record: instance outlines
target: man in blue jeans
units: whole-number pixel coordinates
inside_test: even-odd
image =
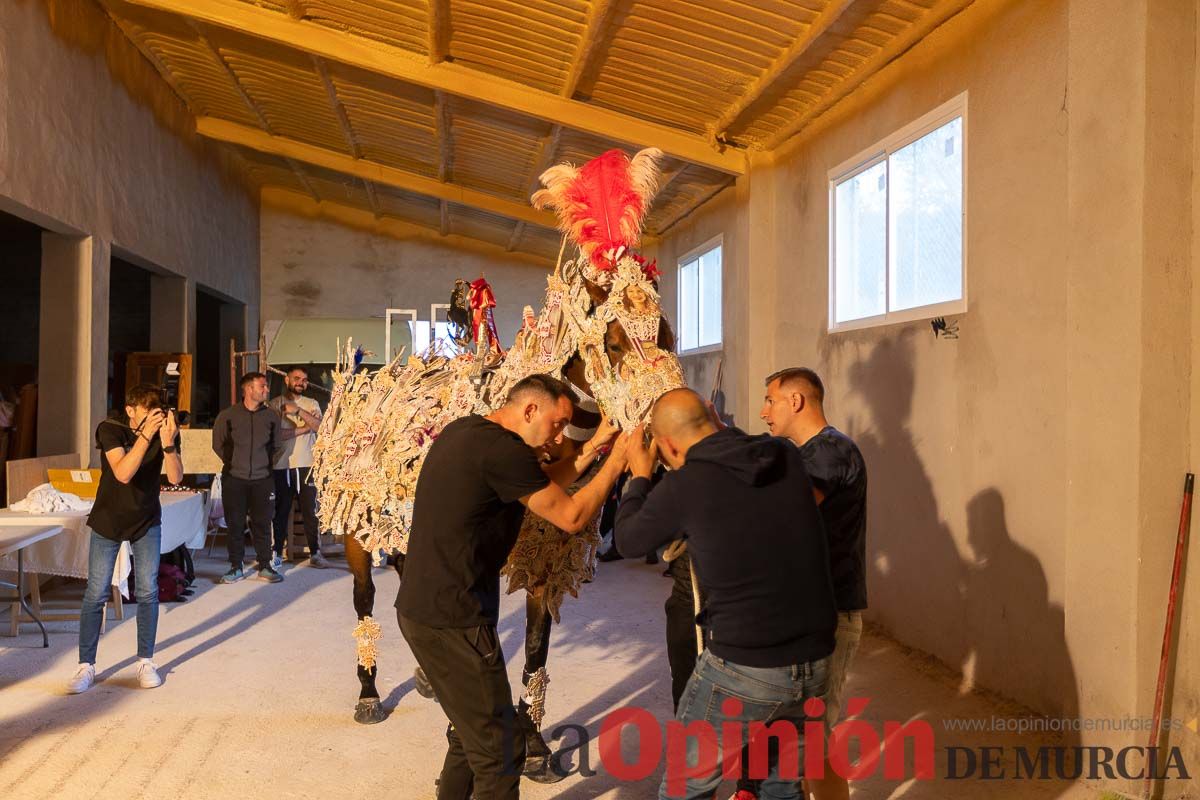
[[[636,557],[683,535],[700,584],[706,595],[705,648],[682,695],[676,717],[683,724],[704,720],[719,732],[724,722],[761,723],[787,722],[795,725],[803,765],[804,701],[824,694],[829,657],[833,650],[837,622],[826,540],[810,482],[796,447],[772,436],[750,436],[734,428],[719,429],[702,399],[692,390],[680,389],[665,394],[654,406],[651,419],[652,443],[645,447],[640,428],[633,433],[627,450],[631,480],[618,511],[614,537],[621,554]],[[667,763],[667,776],[689,769],[684,794],[671,794],[665,777],[658,797],[711,798],[722,780],[722,764],[724,743],[718,734],[716,756],[711,765],[698,765],[699,740],[688,737],[685,765]],[[760,790],[762,798],[797,798],[796,780],[779,778],[780,765],[773,762]],[[650,478],[658,457],[672,469],[651,491]]]
[[[135,578],[135,591],[137,603],[138,681],[142,688],[155,688],[163,682],[153,661],[158,615],[158,583],[161,531],[160,477],[165,463],[167,477],[173,485],[182,480],[183,472],[179,449],[178,428],[173,411],[161,409],[159,388],[142,383],[126,392],[125,419],[107,419],[97,427],[96,442],[103,455],[97,496],[87,523],[91,529],[88,582],[80,613],[79,664],[67,687],[70,694],[86,692],[94,683],[98,639],[118,553],[123,542],[130,542]]]

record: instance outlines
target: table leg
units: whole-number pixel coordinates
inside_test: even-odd
[[[18,549],[17,554],[17,591],[20,604],[27,612],[32,619],[36,622],[40,629],[43,637],[43,647],[48,649],[48,636],[45,627],[40,619],[29,606],[24,599],[23,578],[23,550]]]

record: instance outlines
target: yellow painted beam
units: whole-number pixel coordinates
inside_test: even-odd
[[[435,241],[438,233],[437,229],[409,220],[390,216],[376,217],[370,212],[351,205],[324,200],[316,201],[304,194],[277,187],[263,187],[260,196],[263,205],[308,218],[325,218],[349,227],[404,240],[411,240],[414,229],[428,232]],[[446,242],[498,257],[517,259],[541,268],[551,266],[554,260],[526,251],[506,252],[503,245],[475,238],[453,234],[445,238]]]
[[[196,120],[197,133],[205,137],[249,148],[257,151],[322,167],[376,183],[394,187],[440,200],[451,202],[552,229],[557,225],[553,214],[537,210],[528,205],[384,165],[283,137],[273,136],[259,129],[211,117],[201,117]]]
[[[735,148],[715,149],[704,137],[506,80],[448,61],[432,64],[416,53],[306,21],[238,0],[123,0],[128,3],[180,15],[209,24],[235,30],[325,58],[410,83],[496,106],[588,133],[641,147],[654,145],[674,157],[738,176],[746,171],[746,153]]]

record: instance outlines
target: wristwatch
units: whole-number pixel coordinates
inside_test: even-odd
[[[163,452],[167,454],[173,454],[177,452],[177,448],[174,444],[163,448]]]

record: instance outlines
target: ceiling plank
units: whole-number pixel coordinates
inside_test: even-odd
[[[745,151],[734,148],[716,149],[704,137],[496,77],[450,61],[432,64],[408,51],[289,16],[238,0],[119,0],[123,2],[180,15],[269,40],[337,62],[352,65],[385,76],[506,109],[608,139],[616,139],[638,147],[655,146],[674,157],[734,175],[746,173]]]
[[[806,29],[789,46],[768,69],[764,70],[742,95],[721,114],[711,127],[713,140],[721,140],[728,129],[732,127],[748,108],[769,92],[798,60],[837,23],[850,8],[862,0],[836,0],[827,5]]]
[[[568,99],[573,98],[583,77],[588,74],[594,62],[599,43],[604,39],[615,3],[611,0],[592,0],[588,13],[583,33],[569,73],[563,85],[560,95]]]
[[[554,214],[537,210],[524,203],[500,197],[362,159],[357,159],[342,153],[279,136],[273,136],[259,129],[211,117],[201,117],[196,119],[196,130],[199,135],[285,158],[314,165],[380,184],[467,206],[551,229],[557,227]]]
[[[859,65],[854,74],[826,92],[820,101],[810,106],[797,117],[762,142],[762,149],[774,150],[854,90],[869,77],[906,52],[938,27],[970,5],[975,0],[948,0],[931,8],[916,22]]]

